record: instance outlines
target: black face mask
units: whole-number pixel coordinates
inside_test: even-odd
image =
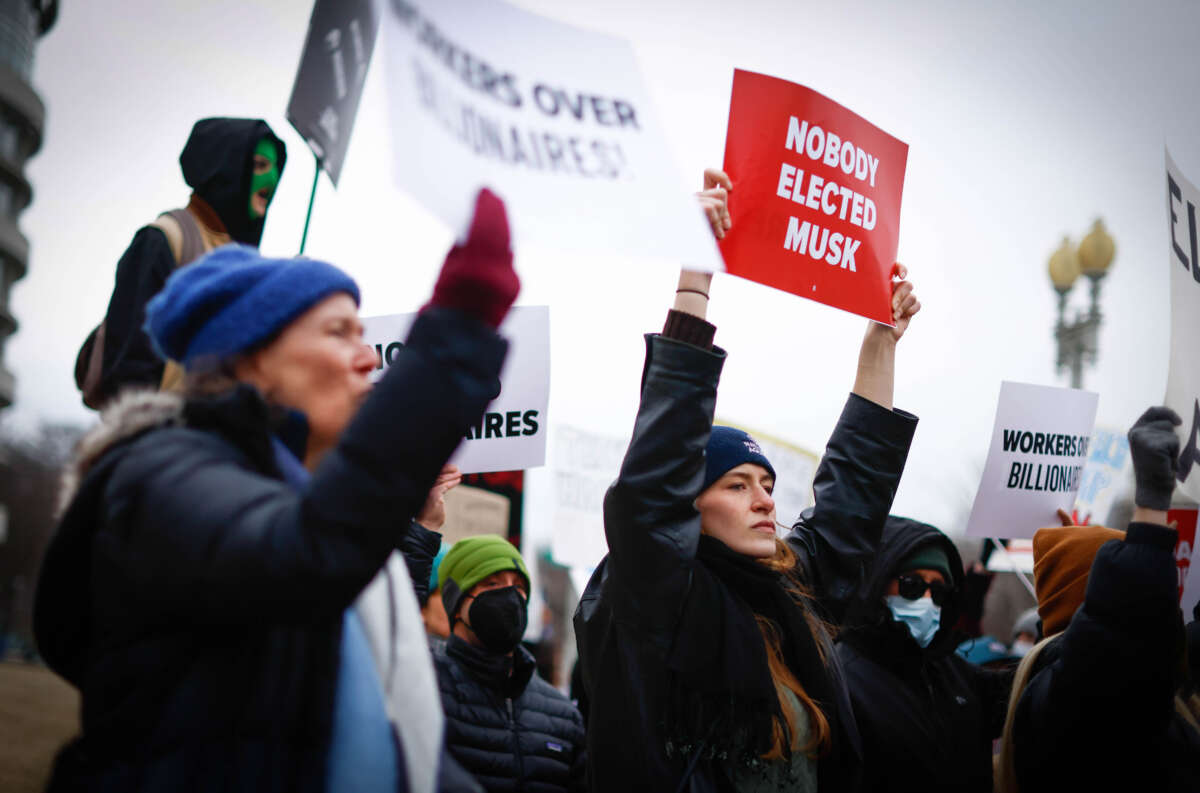
[[[498,653],[509,653],[518,645],[525,631],[527,624],[527,604],[524,595],[515,587],[505,587],[485,591],[475,596],[468,610],[469,625],[486,649]]]

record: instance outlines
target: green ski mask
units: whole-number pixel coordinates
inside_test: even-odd
[[[254,152],[255,157],[261,157],[267,160],[269,167],[265,172],[259,173],[254,172],[253,165],[250,183],[250,194],[248,198],[248,215],[251,220],[255,220],[265,217],[266,207],[261,212],[256,210],[254,203],[255,196],[260,190],[267,189],[266,202],[268,207],[281,177],[278,165],[278,154],[274,141],[269,138],[263,138],[256,146]]]

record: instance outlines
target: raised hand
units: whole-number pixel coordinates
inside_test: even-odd
[[[476,317],[497,328],[510,309],[519,291],[520,283],[514,269],[506,211],[503,201],[485,187],[478,193],[473,217],[466,241],[455,245],[447,255],[428,305],[454,308]]]
[[[421,511],[415,519],[422,526],[433,531],[438,531],[444,526],[446,515],[444,496],[448,491],[462,482],[462,475],[458,467],[451,463],[447,463],[443,468],[430,491]]]
[[[1176,467],[1180,444],[1174,428],[1182,423],[1181,418],[1169,407],[1151,407],[1145,411],[1128,432],[1128,437],[1136,481],[1135,506],[1164,511],[1169,508],[1176,481]]]
[[[895,327],[886,329],[891,332],[896,342],[900,339],[908,328],[912,318],[922,307],[914,292],[912,283],[906,280],[909,272],[905,266],[897,262],[893,265],[892,278],[892,315]]]
[[[704,171],[704,189],[697,194],[699,202],[710,224],[717,239],[723,239],[727,230],[731,228],[732,224],[728,208],[728,194],[732,189],[732,183],[728,176],[720,169],[710,168]]]

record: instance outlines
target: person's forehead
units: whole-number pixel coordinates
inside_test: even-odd
[[[919,577],[926,581],[937,580],[945,582],[946,578],[943,572],[939,570],[927,568],[914,568],[901,573],[898,575],[912,576]]]
[[[493,572],[479,581],[478,584],[504,583],[514,581],[524,584],[524,579],[520,572],[514,569],[506,569],[499,571]]]
[[[774,476],[768,471],[760,465],[752,462],[745,462],[729,470],[724,476],[728,477],[731,476],[739,478],[761,481],[766,480],[774,481]]]

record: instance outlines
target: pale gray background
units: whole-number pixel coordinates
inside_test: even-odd
[[[521,7],[631,40],[678,164],[690,175],[721,161],[732,69],[743,67],[803,83],[845,104],[910,145],[900,248],[925,307],[901,345],[896,402],[922,418],[895,510],[961,533],[986,451],[1000,379],[1062,385],[1053,370],[1053,301],[1044,264],[1065,233],[1078,238],[1102,215],[1117,241],[1116,265],[1106,283],[1100,363],[1086,383],[1100,393],[1099,422],[1123,427],[1164,394],[1169,332],[1164,144],[1193,181],[1200,180],[1200,2],[1032,2],[579,2],[524,0]],[[116,262],[137,227],[187,198],[176,160],[193,120],[205,115],[264,115],[289,146],[289,164],[268,220],[263,251],[284,256],[297,249],[312,175],[312,157],[282,117],[307,26],[308,2],[227,0],[90,2],[66,0],[59,21],[39,46],[33,80],[48,105],[45,145],[29,169],[36,199],[21,223],[32,244],[30,273],[12,292],[20,328],[6,355],[18,378],[17,404],[2,421],[28,427],[40,419],[90,422],[70,378],[78,345],[105,310]],[[719,415],[820,452],[851,384],[864,320],[728,276],[716,277],[711,314],[729,354],[719,401]],[[644,331],[659,328],[676,278],[670,267],[519,249],[523,302],[553,305],[552,419],[616,435],[628,433],[635,407]],[[426,298],[452,233],[390,184],[388,134],[377,55],[338,192],[321,179],[308,253],[331,259],[360,279],[367,315],[416,309]],[[548,533],[550,478],[540,471],[531,477],[527,531],[533,538]]]

